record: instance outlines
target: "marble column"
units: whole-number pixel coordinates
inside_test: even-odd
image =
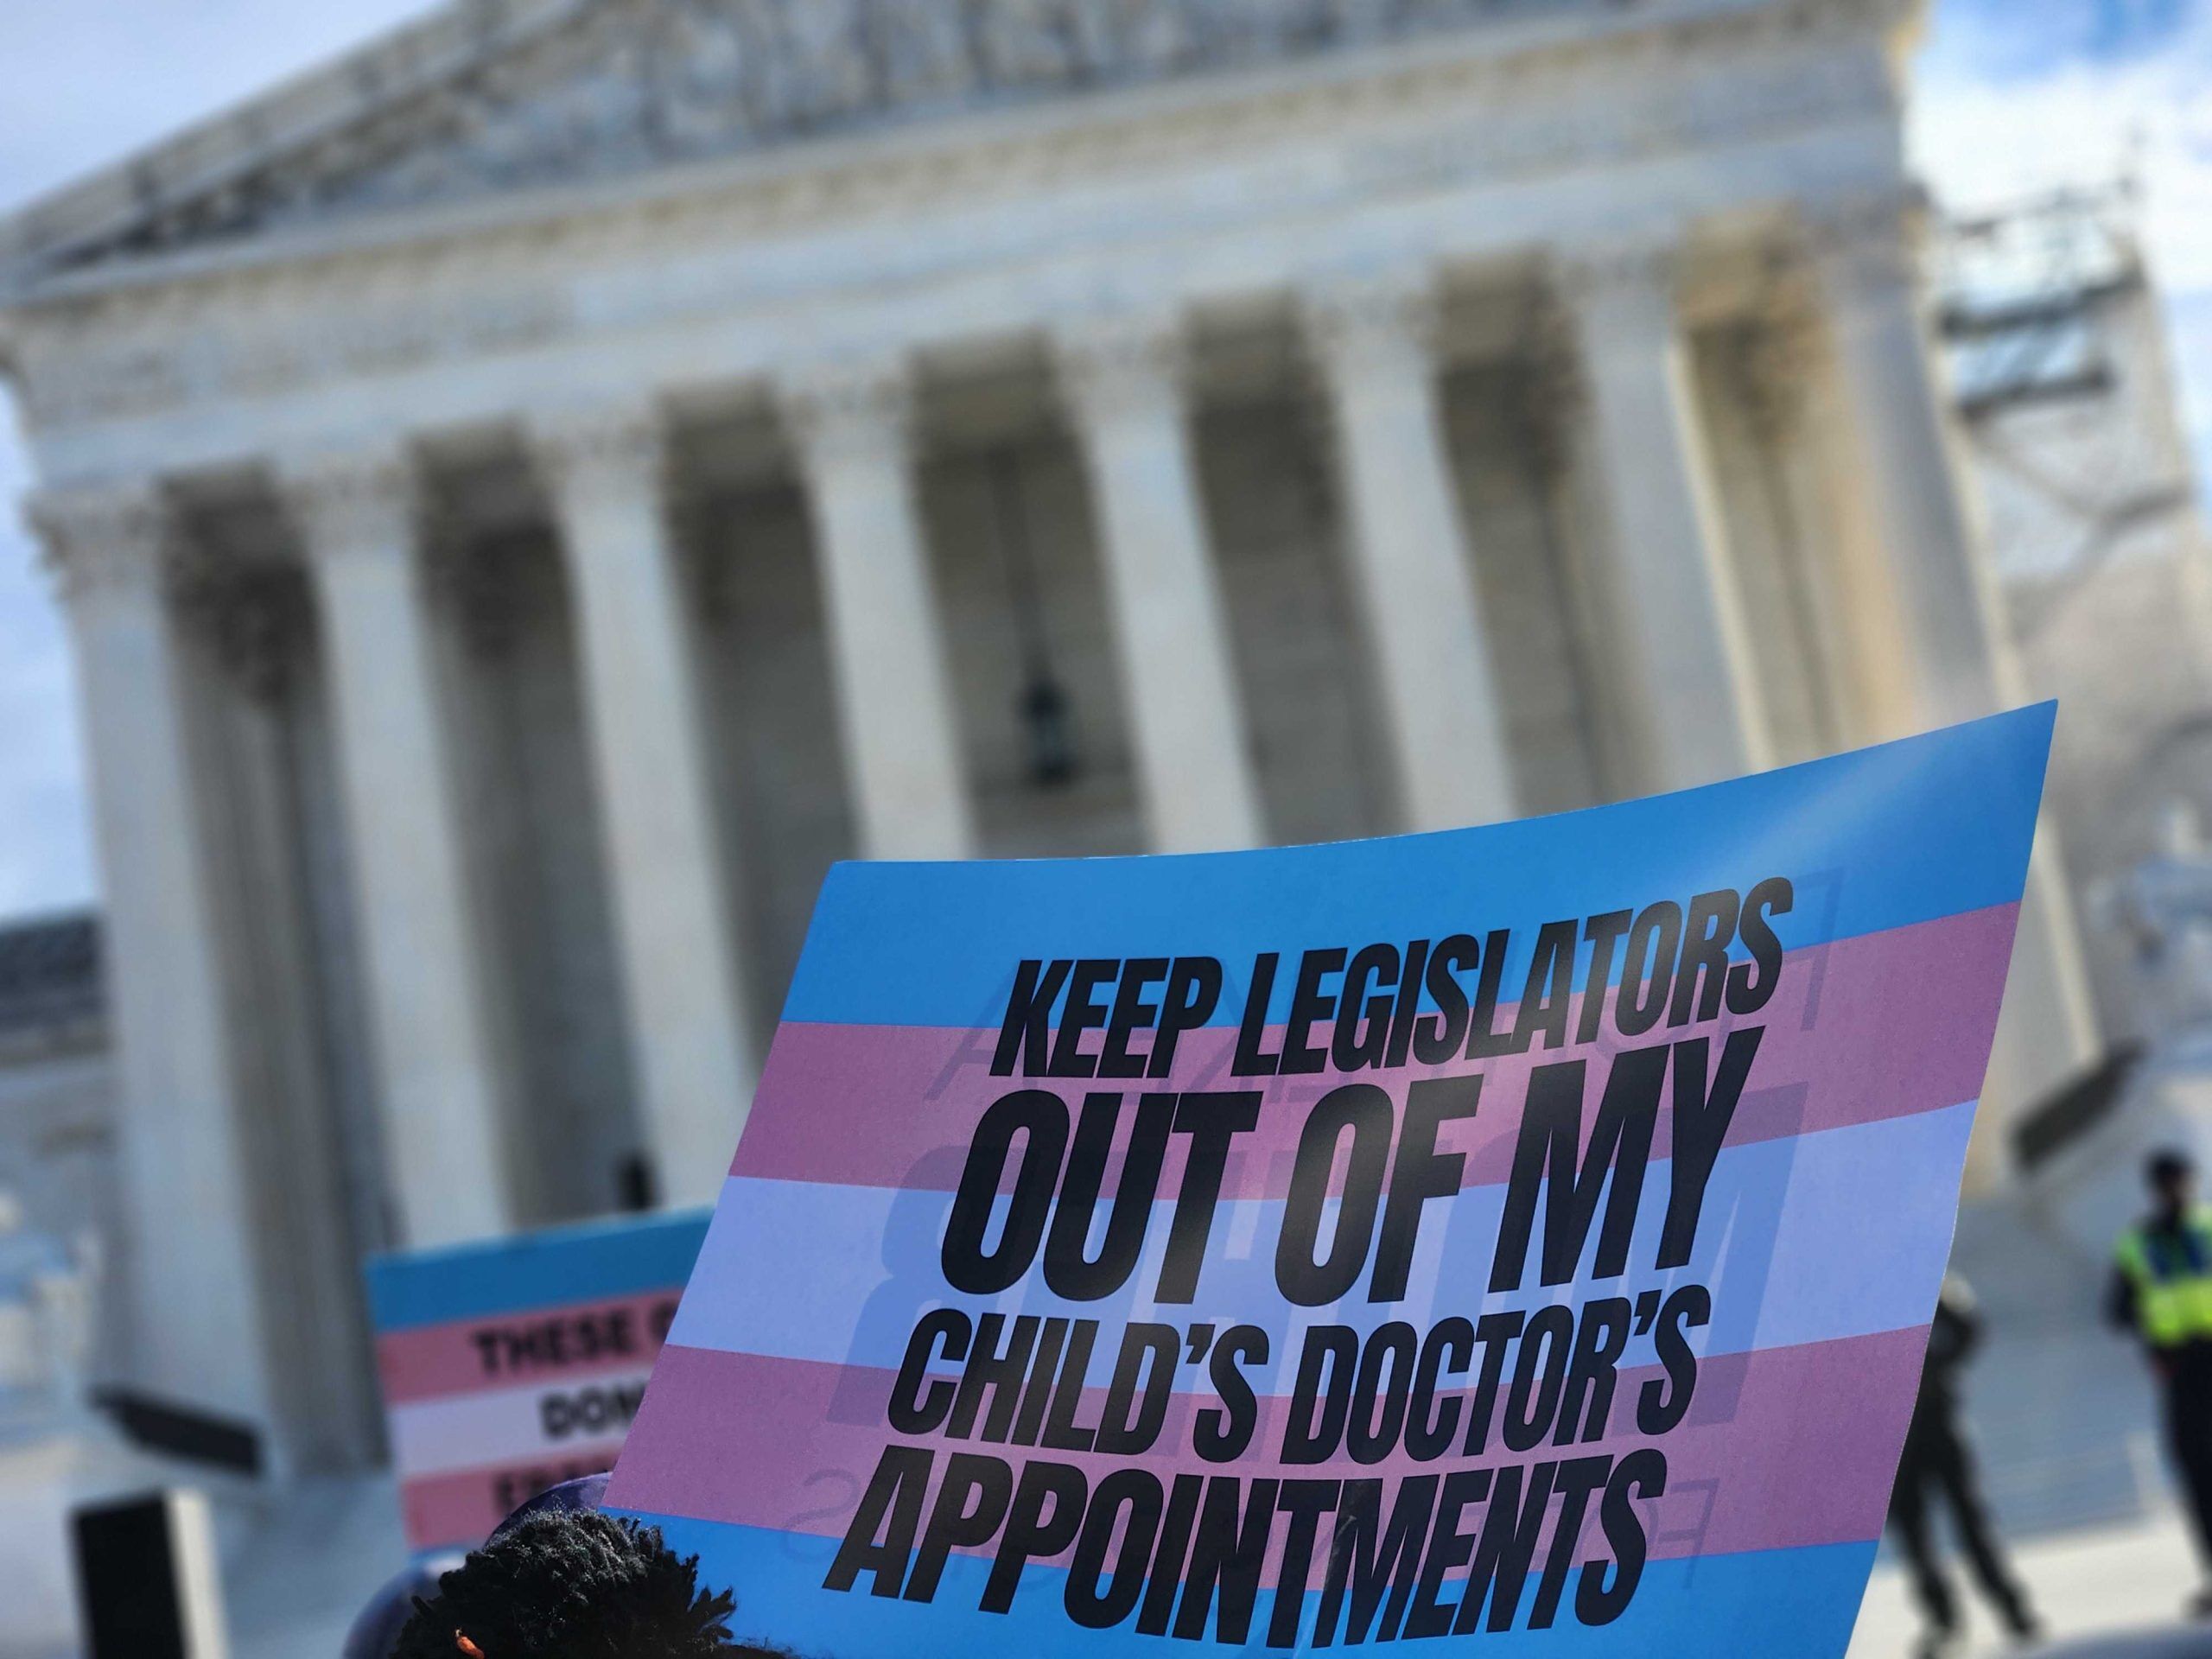
[[[1903,203],[1878,200],[1840,208],[1811,225],[1815,267],[1840,384],[1838,402],[1858,496],[1897,591],[1893,614],[1906,633],[1905,667],[1915,681],[1915,712],[1929,723],[1967,719],[2023,700],[2024,685],[2005,626],[1993,567],[1980,548],[1955,466],[1952,434],[1933,379],[1909,225]]]
[[[131,1224],[117,1263],[130,1310],[127,1370],[137,1383],[173,1400],[267,1427],[276,1408],[271,1322],[259,1255],[274,1245],[259,1227],[230,1027],[237,1016],[220,963],[206,824],[196,802],[174,617],[164,590],[164,513],[154,491],[130,488],[48,490],[33,499],[30,514],[48,550],[73,632],[104,899],[104,955],[118,1065],[120,1172]]]
[[[808,489],[821,570],[849,782],[865,855],[874,858],[947,859],[969,855],[974,838],[965,770],[917,501],[909,438],[911,386],[902,363],[888,359],[826,365],[786,381],[783,401]]]
[[[507,1149],[500,1050],[491,1020],[487,956],[476,922],[445,713],[441,708],[428,618],[413,467],[397,446],[307,460],[283,469],[282,484],[297,524],[317,599],[334,709],[350,858],[359,908],[376,1075],[404,1243],[416,1248],[499,1234],[517,1223]]]
[[[1182,338],[1175,318],[1166,316],[1092,320],[1058,341],[1060,379],[1082,442],[1104,543],[1106,572],[1122,676],[1136,738],[1141,793],[1154,850],[1173,852],[1255,846],[1262,834],[1256,785],[1247,747],[1231,640],[1214,566],[1186,430]]]
[[[1594,430],[1596,459],[1610,527],[1615,604],[1643,767],[1640,783],[1654,790],[1690,786],[1765,768],[1773,760],[1743,607],[1731,569],[1710,466],[1695,408],[1687,341],[1676,315],[1673,251],[1663,245],[1634,245],[1586,251],[1566,258],[1560,268]]]
[[[1918,728],[1915,655],[1876,512],[1860,483],[1853,416],[1842,391],[1825,305],[1808,263],[1789,269],[1788,329],[1795,342],[1793,401],[1801,426],[1805,520],[1823,550],[1828,607],[1825,639],[1840,742],[1847,747],[1880,741]]]
[[[1999,604],[1993,570],[1976,533],[1953,455],[1953,435],[1935,383],[1915,264],[1909,205],[1895,197],[1839,205],[1811,224],[1815,262],[1834,348],[1844,453],[1870,539],[1889,573],[1912,688],[1911,723],[1927,727],[1974,717],[2026,701],[2027,692]],[[2005,1131],[2014,1114],[2093,1061],[2099,1045],[2072,907],[2055,838],[2047,822],[2040,829],[2019,925],[1969,1176],[1978,1185],[1993,1179],[2009,1155]]]
[[[663,432],[654,411],[642,405],[580,412],[541,423],[537,432],[538,459],[556,517],[575,594],[582,650],[589,737],[608,853],[628,1022],[661,1198],[668,1204],[704,1203],[718,1195],[750,1104],[757,1068],[744,1023],[744,987],[734,936],[734,916],[723,869],[683,567],[668,528]]]
[[[1433,345],[1434,295],[1427,276],[1395,275],[1318,286],[1304,300],[1308,341],[1325,385],[1339,466],[1355,589],[1380,683],[1405,828],[1430,830],[1509,818],[1516,809],[1509,738],[1447,456]]]

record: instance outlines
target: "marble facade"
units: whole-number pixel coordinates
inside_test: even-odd
[[[2005,706],[2019,687],[1930,368],[1897,107],[1911,6],[1892,0],[509,0],[455,7],[0,223],[0,341],[41,478],[33,506],[73,626],[96,786],[118,1037],[131,1375],[176,1397],[267,1427],[290,1467],[372,1456],[354,1263],[359,1253],[715,1192],[821,874],[831,859],[1191,849],[1468,823],[1697,783]],[[1994,1120],[2093,1052],[2064,892],[2044,872],[2027,913],[1990,1096]]]

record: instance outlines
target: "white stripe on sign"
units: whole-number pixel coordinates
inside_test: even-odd
[[[401,1478],[522,1459],[575,1456],[586,1449],[617,1448],[626,1437],[651,1371],[647,1369],[560,1383],[450,1395],[400,1405],[390,1413],[394,1466]]]

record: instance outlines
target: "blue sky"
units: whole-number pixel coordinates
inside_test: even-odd
[[[1976,76],[2018,84],[2082,62],[2108,63],[2136,60],[2163,49],[2185,34],[2193,8],[2188,0],[1943,0],[1937,11],[1937,28],[1929,56],[1956,60]]]
[[[2144,182],[2145,236],[2156,275],[2166,289],[2177,359],[2203,477],[2212,454],[2212,0],[1940,0],[1919,53],[1910,135],[1916,165],[1949,202],[1982,206],[2056,183],[2103,181],[2131,165]],[[7,0],[0,23],[0,211],[10,207],[420,11],[416,0]],[[32,544],[11,505],[29,485],[28,463],[0,397],[0,918],[79,905],[97,898],[69,658],[60,620]]]

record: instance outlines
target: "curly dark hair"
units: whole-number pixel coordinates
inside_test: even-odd
[[[765,1655],[768,1650],[738,1645],[728,1633],[734,1603],[728,1591],[707,1593],[697,1587],[697,1557],[677,1558],[655,1528],[595,1511],[552,1511],[531,1516],[442,1576],[435,1597],[416,1599],[414,1613],[400,1635],[391,1659],[701,1659],[703,1656]]]

